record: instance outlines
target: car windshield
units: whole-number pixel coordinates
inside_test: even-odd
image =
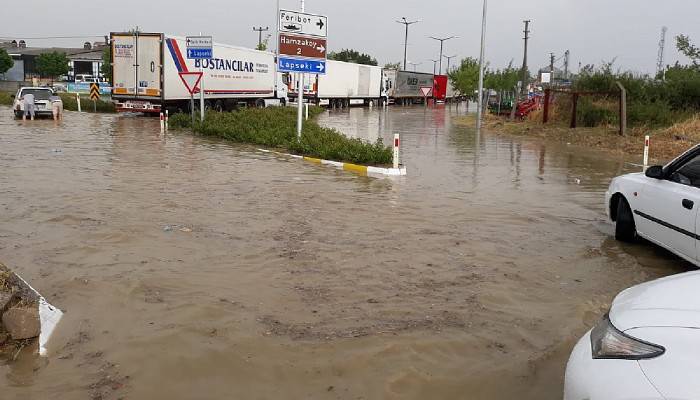
[[[22,90],[21,96],[26,96],[24,95],[30,94],[34,95],[36,101],[37,100],[50,100],[52,96],[52,92],[50,90],[46,89],[42,89],[36,88],[38,89],[26,89]]]

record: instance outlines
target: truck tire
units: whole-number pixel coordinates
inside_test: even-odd
[[[260,108],[265,108],[265,100],[263,99],[257,99],[255,102],[255,107]]]
[[[225,109],[223,101],[219,100],[218,100],[214,103],[214,107],[213,108],[215,111],[220,113],[225,111]]]
[[[636,241],[637,237],[636,227],[631,209],[627,201],[623,196],[619,198],[617,206],[617,213],[615,221],[615,236],[616,240],[630,243]]]

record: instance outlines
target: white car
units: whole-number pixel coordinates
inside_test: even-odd
[[[700,206],[700,144],[665,166],[654,166],[647,169],[646,173],[634,173],[615,178],[610,185],[605,198],[608,215],[615,224],[615,235],[618,240],[633,241],[639,236],[667,249],[694,264],[700,266],[700,258],[698,254],[700,247],[696,245],[700,237],[698,210]]]
[[[609,312],[592,331],[588,332],[576,345],[569,360],[566,371],[564,400],[700,400],[700,380],[697,376],[700,369],[700,278],[700,272],[690,272],[653,281],[625,290],[616,297]]]
[[[60,101],[60,98],[55,97],[53,90],[47,87],[21,87],[13,97],[13,110],[16,118],[21,119],[24,114],[24,95],[30,93],[34,95],[35,111],[35,116],[53,116],[52,105],[53,101]]]

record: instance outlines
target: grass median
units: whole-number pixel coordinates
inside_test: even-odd
[[[239,143],[245,143],[277,149],[294,154],[335,161],[374,166],[386,166],[392,164],[392,151],[379,140],[373,144],[354,138],[348,138],[336,130],[319,126],[314,118],[324,111],[319,107],[311,107],[310,112],[310,119],[304,122],[301,140],[297,139],[296,130],[297,110],[289,107],[271,107],[269,108],[250,108],[228,113],[208,112],[203,123],[196,121],[193,131],[202,135],[217,137]],[[191,116],[187,114],[177,114],[170,117],[170,127],[177,129],[191,128]]]

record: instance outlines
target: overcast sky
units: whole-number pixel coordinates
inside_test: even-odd
[[[666,64],[685,59],[676,52],[674,36],[684,32],[700,44],[700,0],[489,0],[486,59],[495,67],[505,66],[511,59],[519,67],[522,63],[522,19],[532,19],[529,64],[532,71],[549,64],[549,52],[554,52],[559,59],[568,48],[571,52],[571,71],[577,71],[579,64],[596,64],[617,58],[616,66],[639,72],[653,72],[655,68],[661,27],[668,26]],[[101,0],[85,1],[66,0],[47,6],[48,0],[22,0],[20,5],[6,7],[0,30],[0,38],[17,38],[98,35],[139,26],[143,32],[162,32],[180,35],[203,33],[213,35],[216,42],[252,47],[257,44],[257,33],[252,31],[253,26],[269,26],[274,35],[276,0],[181,0],[155,1],[135,0],[105,1]],[[306,0],[306,12],[329,15],[329,49],[353,48],[371,54],[381,63],[402,61],[403,57],[404,26],[394,22],[402,17],[422,20],[410,28],[408,60],[421,64],[418,69],[432,72],[432,59],[438,59],[439,43],[427,37],[458,35],[457,39],[445,43],[445,55],[471,56],[478,57],[481,24],[482,0]],[[77,38],[68,40],[49,40],[27,39],[28,45],[34,47],[56,45],[79,48],[85,39]],[[294,9],[300,6],[300,0],[280,0],[282,8]]]

